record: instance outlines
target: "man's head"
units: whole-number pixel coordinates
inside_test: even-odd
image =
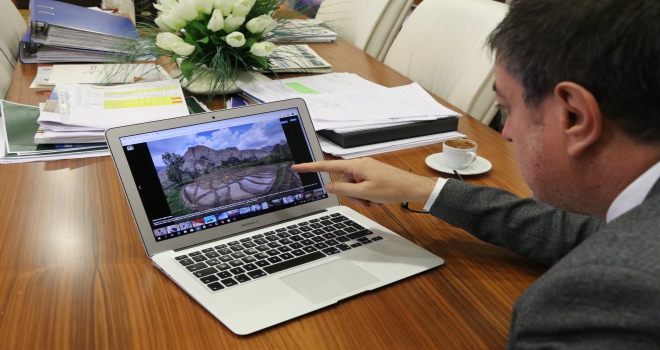
[[[538,107],[545,97],[553,93],[556,85],[563,81],[570,81],[580,85],[593,94],[597,101],[603,116],[615,122],[617,126],[640,141],[660,144],[660,0],[514,0],[509,13],[490,37],[491,48],[497,50],[497,61],[523,86],[526,104],[530,107]]]
[[[660,10],[659,0],[514,0],[508,15],[493,33],[489,41],[491,48],[497,51],[496,66],[497,98],[509,116],[502,135],[514,141],[524,176],[537,198],[566,209],[600,216],[618,193],[633,179],[655,162],[660,154]],[[609,173],[619,163],[628,173],[618,177]],[[605,172],[595,181],[582,178]],[[628,152],[635,153],[632,157],[619,158]],[[630,152],[637,147],[641,152]]]

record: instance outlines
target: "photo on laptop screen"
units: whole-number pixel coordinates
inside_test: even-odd
[[[297,109],[293,108],[244,118],[224,120],[121,138],[123,148],[137,186],[156,240],[160,241],[200,231],[209,228],[280,210],[312,201],[327,198],[319,173],[298,173],[291,170],[291,164],[314,161]]]

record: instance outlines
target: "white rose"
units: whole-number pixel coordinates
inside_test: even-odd
[[[194,5],[191,1],[186,1],[184,0],[175,5],[170,12],[175,13],[187,21],[191,21],[197,18],[198,13]]]
[[[156,38],[156,45],[166,50],[172,51],[172,45],[176,43],[182,43],[184,42],[182,38],[172,33],[159,33]]]
[[[234,32],[227,35],[226,40],[227,44],[228,44],[233,47],[240,47],[244,45],[246,41],[244,34],[240,32]]]
[[[184,27],[187,23],[187,21],[182,17],[180,15],[173,11],[169,11],[161,15],[162,21],[167,25],[174,30],[174,31],[179,30]]]
[[[274,50],[276,46],[273,43],[269,42],[260,42],[253,44],[250,49],[250,51],[253,55],[262,57],[269,56]]]
[[[247,22],[246,27],[251,33],[260,33],[269,32],[277,26],[277,21],[273,20],[270,16],[266,15],[261,15],[261,16],[254,18]],[[269,27],[271,29],[266,31]]]
[[[213,8],[214,0],[195,0],[195,7],[198,13],[201,14],[211,14],[213,10]]]
[[[214,5],[212,6],[216,9],[219,9],[225,17],[231,14],[233,8],[233,4],[235,0],[214,0]]]
[[[255,3],[256,0],[238,0],[233,4],[233,8],[232,13],[235,17],[243,17],[247,16]]]
[[[174,32],[175,30],[176,29],[172,28],[164,22],[162,17],[159,16],[154,20],[157,25],[162,29],[169,32]]]
[[[240,27],[243,23],[245,21],[245,17],[236,17],[232,15],[234,14],[231,14],[225,18],[224,23],[224,30],[228,33],[230,33],[234,31]]]
[[[187,56],[191,54],[194,50],[195,46],[189,44],[182,41],[182,42],[173,43],[171,46],[172,50],[173,51],[178,54],[183,56]]]
[[[214,32],[221,30],[224,28],[224,19],[221,10],[217,9],[216,8],[213,12],[212,16],[207,26],[208,29]]]

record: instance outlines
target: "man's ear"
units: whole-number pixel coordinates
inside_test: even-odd
[[[575,157],[581,155],[588,147],[596,142],[600,138],[602,130],[602,116],[597,102],[593,95],[583,87],[577,84],[570,82],[561,82],[555,87],[554,94],[556,99],[561,103],[563,108],[561,118],[562,127],[567,141],[567,150],[569,155]]]

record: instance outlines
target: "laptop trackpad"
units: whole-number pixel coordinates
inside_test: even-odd
[[[281,280],[308,300],[313,303],[319,303],[365,287],[374,283],[379,282],[379,280],[373,276],[346,259],[340,259],[290,275],[281,278]]]

